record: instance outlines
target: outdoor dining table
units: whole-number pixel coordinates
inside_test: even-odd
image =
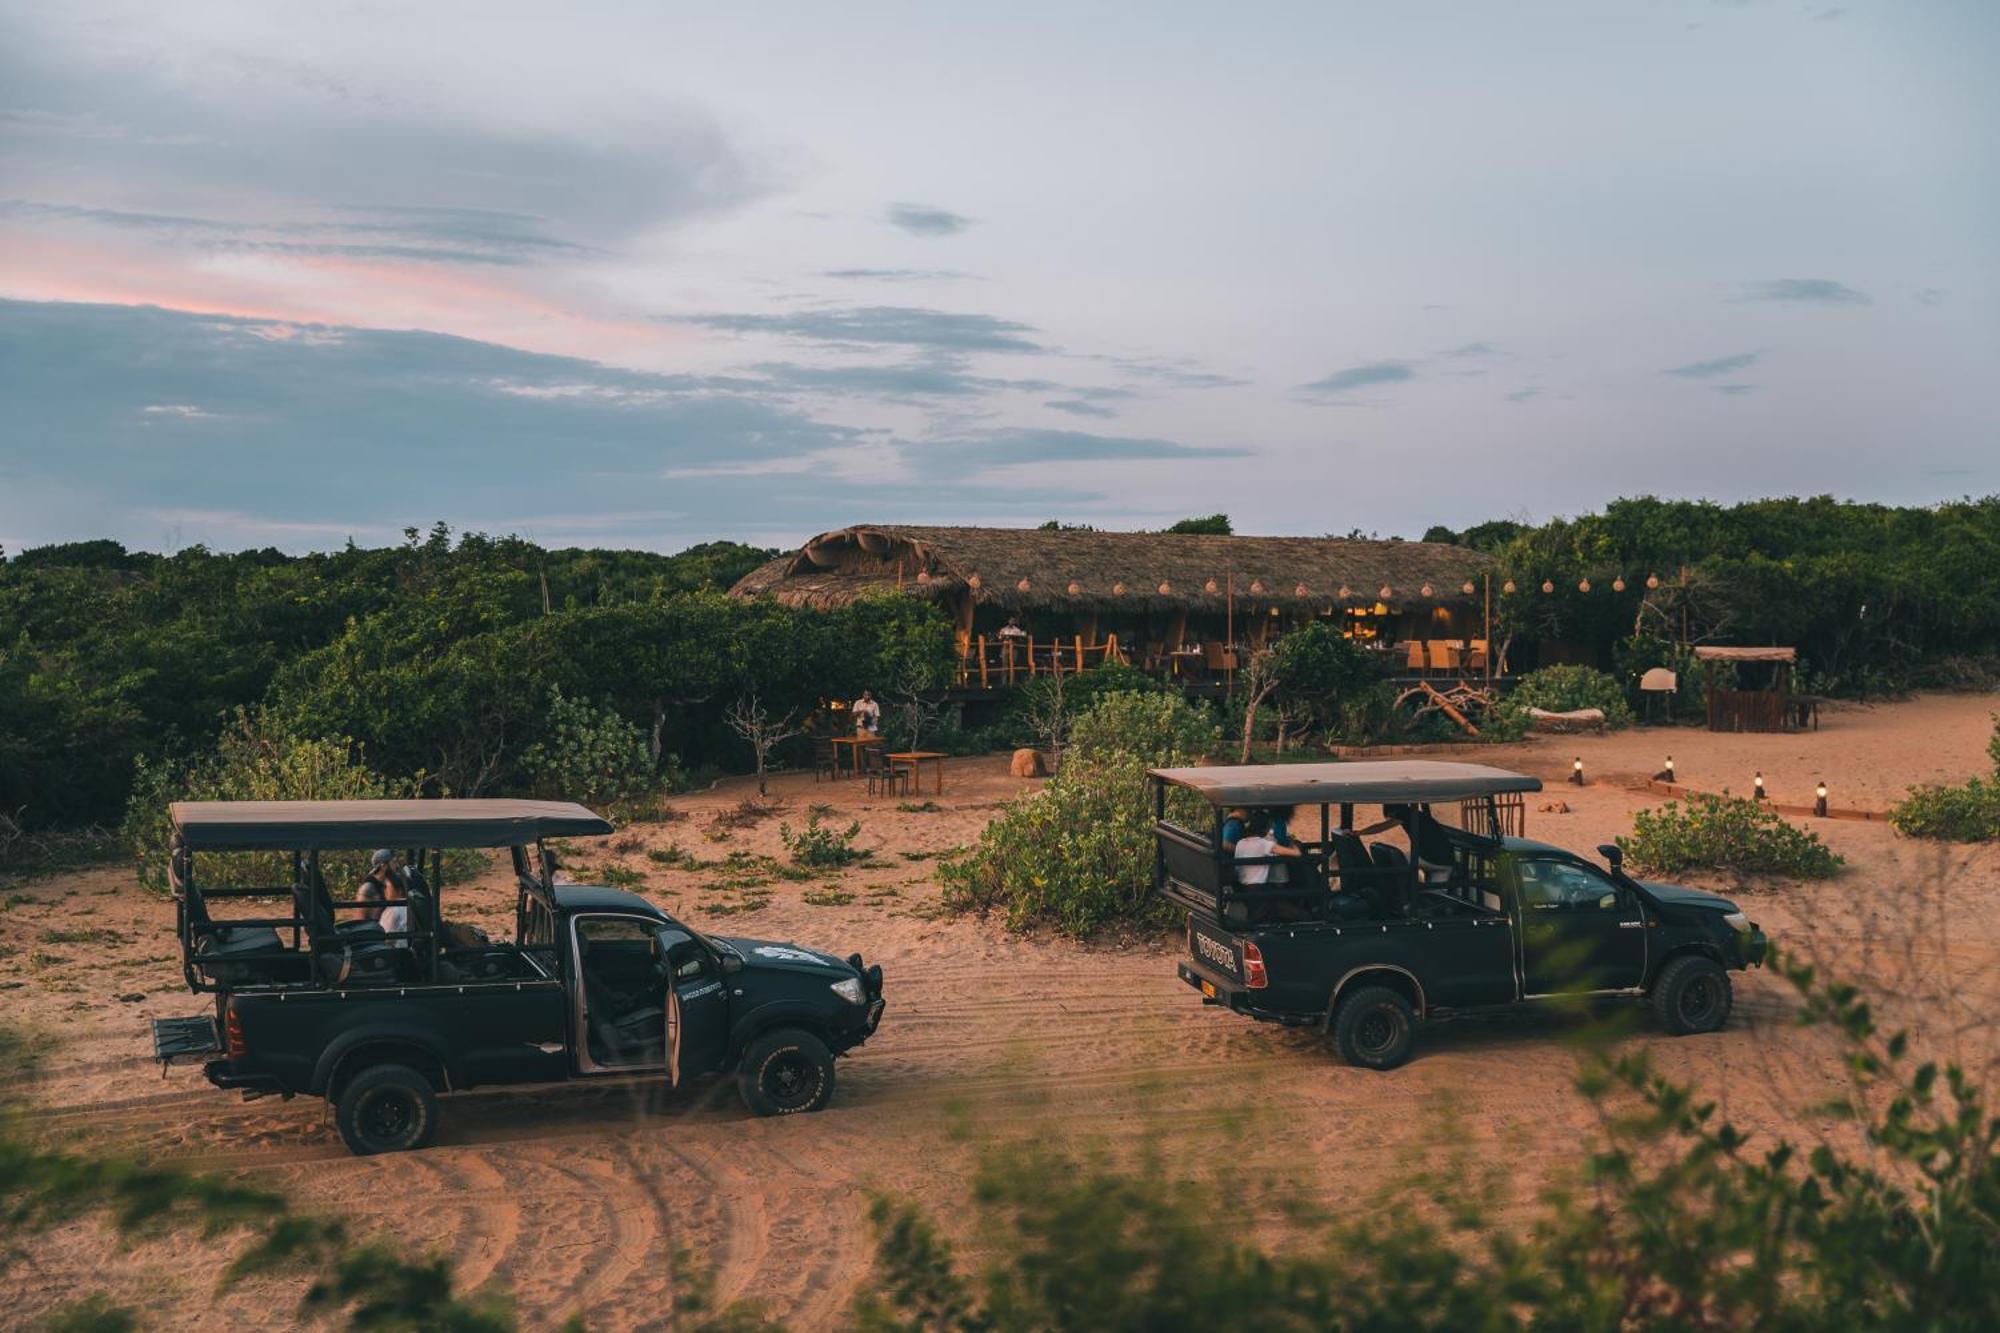
[[[892,765],[908,765],[912,772],[912,794],[920,793],[922,766],[927,762],[935,764],[935,779],[934,794],[942,794],[943,761],[949,756],[942,752],[931,752],[914,751],[890,753],[887,758]]]
[[[858,776],[861,772],[860,754],[863,747],[882,744],[881,738],[875,735],[858,733],[831,737],[835,757],[834,772],[836,777],[841,776],[841,763],[842,747],[846,747],[849,775]]]

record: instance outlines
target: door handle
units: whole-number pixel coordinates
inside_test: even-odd
[[[1622,921],[1618,923],[1619,929],[1642,929],[1644,924],[1643,921]]]
[[[550,1041],[551,1042],[529,1042],[525,1044],[544,1054],[555,1054],[563,1049],[563,1043]]]

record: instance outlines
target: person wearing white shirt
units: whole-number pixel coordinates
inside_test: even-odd
[[[880,729],[880,707],[870,690],[864,689],[860,698],[853,703],[852,707],[857,733],[878,734]]]
[[[1302,853],[1299,847],[1278,842],[1271,837],[1271,822],[1268,812],[1258,810],[1249,815],[1244,835],[1235,844],[1238,881],[1245,886],[1270,885],[1275,886],[1289,883],[1289,872],[1286,866],[1270,863],[1267,858],[1300,858]]]

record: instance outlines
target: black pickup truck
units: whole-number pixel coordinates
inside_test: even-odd
[[[1463,1014],[1586,997],[1628,997],[1648,1001],[1661,1027],[1675,1034],[1714,1031],[1726,1024],[1733,1000],[1728,972],[1762,963],[1767,941],[1732,901],[1711,894],[1629,877],[1616,846],[1601,847],[1608,870],[1556,847],[1508,835],[1505,825],[1520,827],[1520,794],[1541,789],[1538,779],[1485,766],[1431,760],[1155,770],[1156,890],[1187,910],[1188,956],[1177,971],[1205,1000],[1257,1019],[1325,1029],[1346,1061],[1380,1070],[1409,1059],[1419,1024]],[[1319,808],[1318,841],[1287,837],[1284,852],[1246,856],[1238,837],[1312,806]],[[1382,805],[1382,821],[1356,829],[1356,807]],[[1456,805],[1454,827],[1432,813]],[[1386,833],[1399,841],[1363,841]]]
[[[165,1061],[200,1060],[211,1083],[253,1095],[325,1097],[349,1149],[364,1154],[423,1147],[437,1130],[437,1094],[483,1085],[540,1083],[621,1075],[662,1076],[669,1087],[711,1072],[734,1071],[745,1103],[764,1116],[818,1110],[834,1092],[834,1058],[866,1042],[883,1017],[882,969],[792,944],[705,935],[633,893],[558,882],[548,839],[609,833],[611,825],[581,806],[555,802],[427,800],[344,802],[205,802],[176,804],[170,872],[186,980],[193,991],[215,995],[213,1013],[154,1021],[155,1052]],[[438,908],[444,849],[508,848],[518,887],[515,942],[491,943],[445,921]],[[330,895],[320,855],[375,847],[409,849],[401,883],[407,928],[388,932],[366,918],[384,904]],[[283,887],[200,887],[194,874],[196,852],[289,852],[292,883]],[[215,916],[211,906],[278,898],[288,910],[276,916]]]

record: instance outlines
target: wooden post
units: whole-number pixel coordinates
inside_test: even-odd
[[[1101,664],[1107,664],[1119,658],[1118,646],[1115,631],[1107,634],[1103,649]]]
[[[980,685],[982,690],[989,689],[986,637],[982,633],[977,640],[978,645]]]
[[[1494,644],[1491,627],[1492,621],[1492,599],[1491,576],[1490,570],[1484,576],[1484,639],[1486,646],[1484,654],[1485,674],[1486,685],[1490,687],[1493,675]]]
[[[1233,698],[1234,655],[1233,651],[1234,631],[1233,572],[1226,574],[1226,632],[1224,648],[1225,690],[1228,696]]]
[[[1075,669],[1079,674],[1085,670],[1084,661],[1084,640],[1081,634],[1073,635]]]
[[[1028,674],[1032,677],[1036,674],[1037,668],[1032,635],[1028,635],[1025,641],[1028,661]]]

